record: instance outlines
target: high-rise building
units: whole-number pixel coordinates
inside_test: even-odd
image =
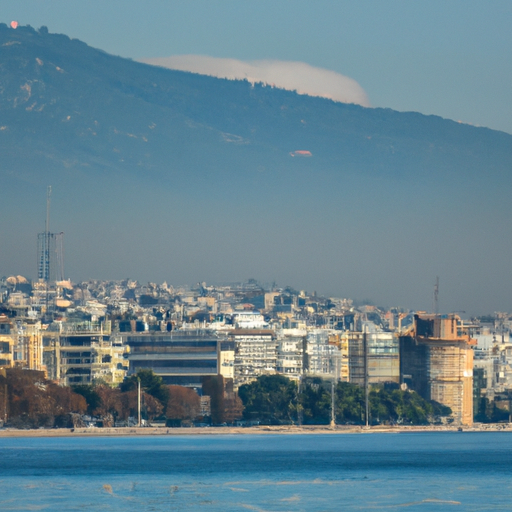
[[[234,342],[234,385],[237,390],[241,385],[249,383],[255,380],[261,375],[276,374],[277,350],[277,343],[275,334],[272,330],[260,329],[235,329],[228,332],[228,341]]]
[[[476,343],[470,336],[459,331],[460,318],[456,314],[442,315],[422,315],[416,314],[414,318],[414,323],[410,331],[400,337],[400,373],[401,381],[427,399],[436,401],[451,408],[454,420],[457,424],[468,425],[473,424],[473,347]]]
[[[83,321],[81,322],[65,322],[52,324],[43,334],[43,361],[47,371],[48,378],[64,385],[79,385],[90,384],[96,380],[101,380],[111,385],[121,383],[126,374],[127,366],[125,356],[125,349],[121,339],[116,339],[111,335],[110,321],[99,322]]]
[[[0,368],[8,368],[13,366],[13,355],[15,343],[15,334],[14,325],[12,321],[4,315],[0,315]]]

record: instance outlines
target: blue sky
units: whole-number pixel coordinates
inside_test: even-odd
[[[53,32],[64,33],[110,53],[137,59],[189,54],[244,60],[272,59],[298,61],[337,72],[356,80],[366,92],[372,106],[433,114],[512,133],[512,2],[508,0],[478,1],[474,0],[450,1],[360,0],[356,2],[309,0],[182,0],[148,0],[144,2],[132,0],[87,0],[2,0],[0,21],[8,23],[12,20],[38,28],[44,24]]]

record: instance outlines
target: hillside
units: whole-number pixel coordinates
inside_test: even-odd
[[[5,226],[0,234],[8,240],[42,228],[45,186],[51,184],[54,189],[54,226],[75,234],[67,267],[91,277],[113,269],[136,276],[142,264],[153,269],[144,275],[160,277],[164,254],[171,252],[184,282],[191,275],[208,279],[222,279],[232,272],[242,279],[268,270],[268,279],[301,279],[317,251],[311,248],[299,257],[299,265],[283,265],[280,257],[266,258],[269,247],[288,262],[299,253],[298,234],[306,246],[316,246],[329,235],[323,267],[335,268],[337,249],[346,251],[343,266],[365,265],[381,272],[395,272],[393,260],[402,240],[414,246],[414,226],[429,224],[428,233],[421,234],[421,261],[397,266],[411,278],[433,258],[424,252],[436,242],[442,254],[445,242],[450,248],[447,257],[453,259],[455,247],[466,247],[476,237],[486,244],[489,227],[504,220],[502,208],[511,191],[512,135],[461,124],[440,117],[348,105],[240,81],[230,81],[155,67],[112,56],[65,36],[25,27],[14,30],[0,24],[0,174],[7,206],[16,218],[16,232]],[[157,244],[158,258],[125,244],[134,239],[126,233],[135,230],[144,241],[172,238],[172,245]],[[115,250],[102,258],[82,244],[84,237],[94,235],[102,247],[114,239]],[[368,255],[369,248],[382,247],[385,266],[376,265]],[[13,253],[5,253],[6,274],[21,260]],[[321,287],[332,283],[332,276],[314,270]],[[353,292],[357,283],[341,280],[334,286]],[[27,255],[16,272],[32,273]],[[438,272],[454,272],[448,263],[439,270],[428,268],[432,280]],[[450,242],[449,224],[457,231],[457,244]],[[268,249],[260,252],[252,246],[257,238]],[[207,258],[189,256],[210,247]],[[466,218],[459,217],[463,208],[474,211]],[[21,244],[28,255],[33,239]],[[474,262],[468,262],[462,273],[472,272]],[[241,235],[237,244],[225,232]],[[366,283],[361,294],[371,294],[372,287]],[[190,233],[203,239],[191,243]],[[104,224],[116,225],[117,235]],[[353,247],[358,238],[368,241]],[[368,271],[361,267],[359,280]],[[295,151],[311,152],[309,157]]]

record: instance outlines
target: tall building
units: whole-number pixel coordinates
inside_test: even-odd
[[[347,331],[348,343],[349,375],[349,382],[363,386],[365,382],[364,372],[364,368],[367,367],[368,384],[373,384],[394,382],[399,384],[399,343],[398,339],[394,333],[377,330],[373,325],[365,332],[355,332]]]
[[[473,346],[477,343],[468,336],[459,331],[460,318],[455,314],[443,315],[422,315],[416,314],[414,318],[414,323],[410,331],[400,337],[400,373],[401,381],[427,399],[436,401],[451,408],[455,423],[463,425],[471,425],[473,421]]]
[[[306,341],[306,354],[304,368],[304,373],[314,376],[321,377],[340,377],[341,356],[340,345],[334,342],[332,338],[333,331],[325,329],[312,329],[308,331]]]
[[[40,371],[45,371],[46,369],[43,363],[43,350],[41,324],[39,321],[16,320],[15,324],[16,334],[16,341],[14,347],[14,365],[26,369]]]
[[[41,323],[38,321],[19,318],[9,319],[4,315],[0,315],[0,367],[16,367],[29,370],[46,371],[43,362],[43,350],[41,334]]]
[[[284,329],[280,334],[277,347],[277,361],[276,366],[277,372],[286,376],[292,379],[299,379],[304,371],[304,364],[307,351],[307,331],[304,329]]]
[[[60,281],[64,280],[63,259],[63,233],[55,233],[46,232],[38,234],[38,278],[45,282]]]
[[[343,381],[362,386],[366,384],[365,371],[369,385],[382,383],[399,382],[399,346],[398,339],[394,333],[378,330],[372,323],[366,326],[366,332],[354,331],[337,331],[329,336],[329,343],[337,346],[339,350],[339,378]]]

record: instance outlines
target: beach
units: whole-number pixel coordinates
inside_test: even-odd
[[[183,436],[198,435],[202,436],[235,435],[259,435],[278,434],[301,435],[314,434],[397,433],[430,432],[497,432],[501,431],[512,432],[512,424],[478,424],[471,426],[438,426],[434,425],[422,426],[370,426],[338,425],[333,428],[325,425],[291,426],[292,425],[272,426],[228,427],[182,427],[178,428],[158,427],[123,427],[101,428],[93,427],[68,429],[70,428],[36,429],[0,429],[0,438],[17,437],[112,437],[135,436]]]

